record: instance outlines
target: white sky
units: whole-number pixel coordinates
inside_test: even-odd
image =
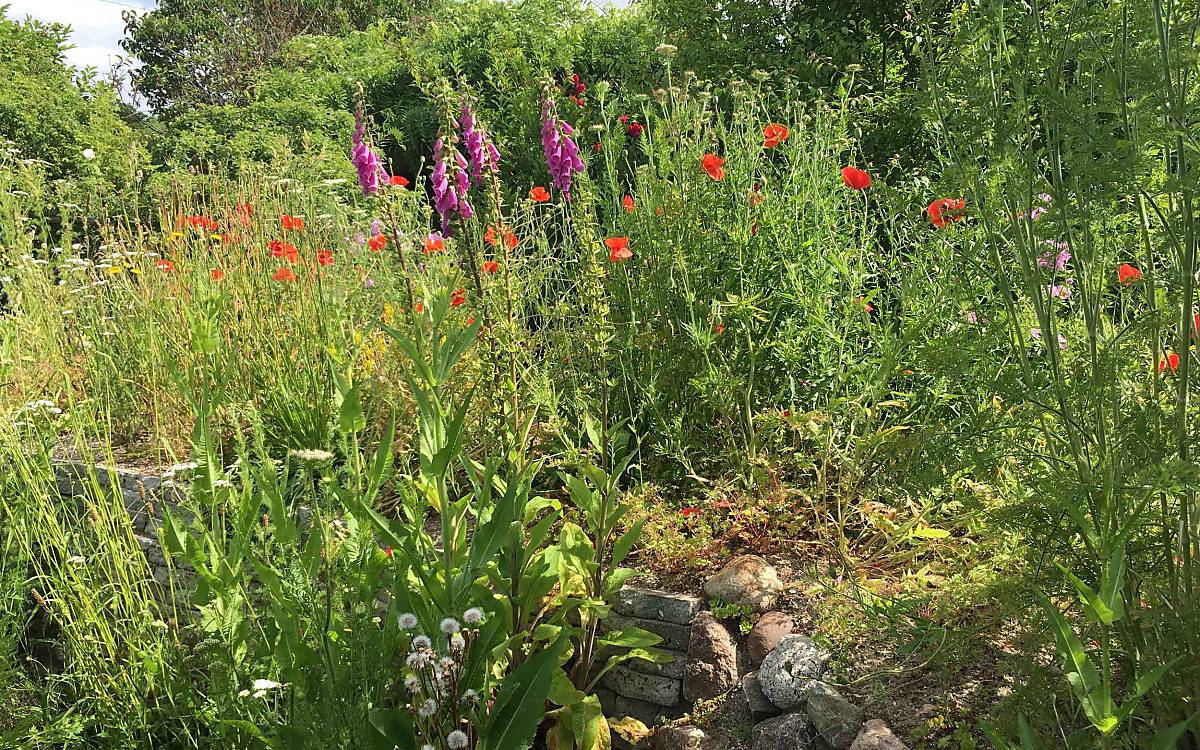
[[[0,0],[0,5],[10,5],[5,15],[10,19],[23,21],[27,16],[43,21],[69,24],[72,28],[71,43],[76,46],[65,53],[68,62],[78,67],[93,66],[104,76],[117,56],[123,54],[118,44],[124,33],[124,23],[121,16],[123,10],[146,10],[154,7],[157,0]]]

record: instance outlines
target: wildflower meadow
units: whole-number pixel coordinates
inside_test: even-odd
[[[70,29],[0,11],[0,748],[375,748],[381,750],[802,750],[1200,748],[1200,532],[1197,376],[1200,151],[1194,133],[1199,7],[1179,0],[834,0],[824,3],[526,0],[159,1],[124,13],[123,55],[106,77],[65,63]]]

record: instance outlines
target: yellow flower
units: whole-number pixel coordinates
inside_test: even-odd
[[[209,236],[212,238],[210,239],[217,240],[222,240],[223,236],[219,234],[213,234]]]
[[[391,324],[393,320],[394,312],[391,303],[385,303],[383,310],[383,318],[386,323]]]
[[[107,270],[108,275],[116,275],[122,273],[122,267],[114,265]]]
[[[136,274],[140,274],[142,271],[138,268],[130,266],[129,269],[130,273]]]

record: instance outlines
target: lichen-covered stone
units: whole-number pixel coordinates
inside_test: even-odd
[[[850,746],[850,750],[908,750],[907,746],[894,735],[886,723],[879,719],[872,719],[867,721],[854,741]]]
[[[755,725],[752,731],[752,750],[807,750],[813,746],[812,738],[809,732],[807,719],[801,712],[783,715],[765,720]]]
[[[765,695],[777,706],[786,711],[795,710],[803,706],[810,688],[823,675],[825,666],[829,659],[829,654],[810,639],[801,635],[788,635],[764,659],[759,672],[759,681]]]
[[[629,669],[622,665],[618,665],[604,675],[601,680],[603,685],[618,695],[651,703],[661,706],[675,706],[680,702],[682,695],[682,686],[681,681],[662,676],[646,674]]]
[[[863,711],[832,688],[821,683],[815,683],[809,691],[806,702],[806,711],[814,732],[826,747],[835,750],[848,750],[857,737],[863,725]]]
[[[687,625],[703,607],[703,601],[697,597],[654,589],[626,586],[618,591],[617,598],[612,610],[620,614],[640,618]]]

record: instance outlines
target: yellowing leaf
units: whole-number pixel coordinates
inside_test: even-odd
[[[614,731],[627,742],[635,745],[650,735],[651,731],[644,723],[635,718],[627,716],[617,720],[612,720],[608,721],[610,729]]]
[[[928,539],[942,539],[950,536],[950,532],[946,530],[932,527],[922,527],[914,529],[911,533],[913,537]]]

